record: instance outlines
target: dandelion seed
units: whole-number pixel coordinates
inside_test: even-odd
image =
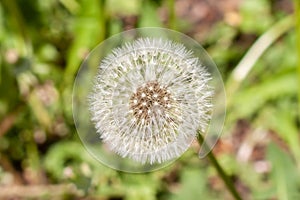
[[[200,63],[184,45],[160,38],[141,38],[115,49],[100,64],[99,69],[106,69],[97,74],[95,84],[89,98],[89,106],[92,120],[101,138],[111,150],[123,157],[129,158],[143,164],[148,163],[152,164],[165,162],[178,157],[187,149],[191,142],[188,138],[194,138],[199,130],[206,130],[210,119],[212,106],[211,99],[213,94],[212,89],[209,85],[210,75]]]

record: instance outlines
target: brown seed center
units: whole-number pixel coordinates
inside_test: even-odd
[[[170,109],[173,100],[171,97],[170,91],[166,88],[159,85],[157,81],[151,81],[142,86],[138,88],[137,89],[135,93],[131,96],[130,101],[130,109],[133,115],[137,121],[142,121],[142,123],[147,123],[152,116],[155,116],[160,113],[164,113],[164,111]]]

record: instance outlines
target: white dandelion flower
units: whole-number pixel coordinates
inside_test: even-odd
[[[82,64],[77,74],[73,90],[73,115],[78,135],[89,153],[96,159],[107,166],[118,170],[136,173],[152,171],[168,165],[184,153],[200,132],[206,145],[202,145],[199,154],[200,158],[204,157],[215,145],[220,135],[225,118],[225,93],[222,78],[216,66],[202,47],[192,39],[181,33],[161,28],[141,28],[123,32],[113,36],[104,41],[92,50]]]
[[[131,159],[142,164],[148,163],[153,164],[162,163],[178,157],[184,153],[199,130],[205,133],[212,114],[212,105],[213,89],[209,84],[211,76],[198,58],[183,45],[164,38],[154,38],[143,37],[115,49],[103,59],[98,69],[98,73],[93,84],[93,89],[89,96],[89,107],[91,118],[97,132],[104,143],[114,152],[122,157]]]

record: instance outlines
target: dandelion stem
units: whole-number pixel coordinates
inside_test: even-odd
[[[242,200],[242,199],[236,189],[233,182],[232,181],[221,166],[217,160],[215,156],[211,150],[207,155],[212,165],[214,166],[218,173],[221,178],[225,184],[227,188],[235,199],[238,200]],[[203,136],[199,133],[198,136],[198,142],[202,145],[207,145],[204,141],[204,140]]]

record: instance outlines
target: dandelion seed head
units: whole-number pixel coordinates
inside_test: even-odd
[[[151,120],[154,118],[158,118],[157,116],[153,116],[155,113],[156,107],[161,107],[159,108],[166,110],[164,111],[168,111],[168,105],[170,105],[170,103],[174,103],[176,102],[167,101],[163,101],[164,97],[169,96],[171,95],[165,92],[167,91],[159,86],[159,83],[155,81],[151,81],[153,82],[148,82],[145,87],[140,87],[138,88],[136,93],[133,93],[131,98],[130,99],[130,109],[132,109],[135,117],[139,120],[143,120],[147,123],[153,123]],[[153,112],[150,116],[151,111],[149,114],[149,109],[155,110],[153,115]],[[139,110],[139,112],[135,111]],[[135,100],[138,102],[133,101]],[[159,96],[160,98],[157,97]]]
[[[92,121],[103,142],[113,151],[122,157],[126,157],[143,164],[148,163],[152,164],[165,162],[178,157],[187,149],[198,130],[206,130],[211,116],[212,105],[211,101],[213,93],[209,85],[210,75],[191,51],[187,50],[184,45],[160,38],[141,38],[115,49],[103,59],[99,67],[99,71],[95,79],[93,90],[89,96],[89,105]]]

